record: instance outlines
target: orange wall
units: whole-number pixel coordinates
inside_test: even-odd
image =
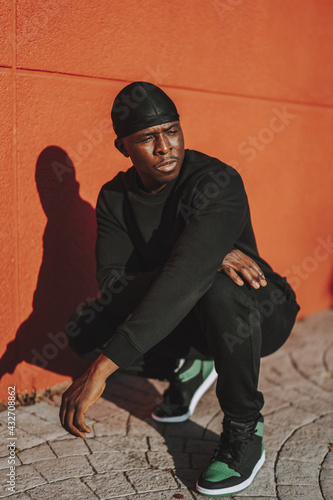
[[[330,306],[332,301],[332,124],[333,85],[331,65],[332,37],[331,21],[333,9],[331,0],[281,0],[275,3],[264,0],[194,0],[165,2],[126,0],[42,0],[2,0],[0,7],[1,30],[0,65],[1,111],[0,115],[1,167],[0,195],[3,206],[0,223],[2,276],[0,361],[0,399],[6,398],[7,385],[15,383],[18,392],[43,389],[74,375],[80,370],[76,360],[62,345],[62,329],[70,313],[78,303],[96,295],[97,287],[94,277],[94,208],[99,188],[119,170],[131,166],[114,148],[109,116],[111,104],[117,92],[131,80],[147,80],[162,86],[176,102],[179,109],[188,147],[201,150],[236,166],[245,179],[260,251],[279,272],[288,276],[296,291],[304,316]],[[72,162],[66,162],[65,152]]]

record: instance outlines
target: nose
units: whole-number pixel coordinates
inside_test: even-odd
[[[168,153],[171,149],[171,144],[170,146],[169,140],[166,135],[162,134],[158,134],[158,135],[155,142],[155,146],[154,153],[157,155],[164,155]]]

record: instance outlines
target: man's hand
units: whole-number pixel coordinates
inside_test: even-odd
[[[91,429],[85,424],[85,415],[89,409],[103,393],[106,383],[107,377],[117,370],[118,366],[111,360],[102,354],[95,360],[89,368],[82,376],[75,380],[71,386],[66,390],[62,397],[62,401],[60,411],[60,418],[62,426],[70,433],[83,439],[86,437],[85,432],[90,433]]]
[[[257,289],[261,286],[266,286],[267,284],[264,274],[256,262],[241,251],[237,249],[234,249],[227,254],[222,263],[218,271],[224,273],[232,279],[236,284],[240,286],[244,285],[244,281],[240,278],[240,274],[253,288]]]

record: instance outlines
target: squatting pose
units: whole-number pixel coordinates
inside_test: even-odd
[[[293,290],[259,255],[251,222],[248,201],[241,177],[234,169],[217,159],[197,151],[185,149],[183,134],[175,104],[159,87],[145,82],[134,82],[122,89],[114,101],[111,115],[116,136],[115,147],[126,157],[131,158],[132,166],[125,172],[120,172],[101,188],[97,204],[97,276],[101,291],[101,298],[78,309],[66,327],[70,345],[77,354],[91,361],[89,369],[69,387],[63,396],[60,414],[62,424],[70,433],[83,438],[89,430],[84,417],[89,408],[102,394],[108,376],[120,368],[134,374],[171,381],[162,402],[152,410],[152,417],[159,422],[172,423],[183,422],[191,416],[200,398],[217,378],[216,394],[223,413],[223,430],[218,448],[197,482],[197,490],[204,495],[226,495],[238,492],[250,485],[265,459],[263,440],[263,395],[258,389],[260,358],[276,351],[288,338],[299,309]],[[92,307],[96,314],[91,322],[86,321],[87,313]]]

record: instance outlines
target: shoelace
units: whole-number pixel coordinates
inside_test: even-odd
[[[248,442],[254,440],[254,424],[252,423],[246,424],[234,422],[226,420],[223,424],[223,431],[221,435],[220,442],[216,450],[212,460],[218,460],[226,463],[229,465],[240,460],[242,451],[246,446]]]

